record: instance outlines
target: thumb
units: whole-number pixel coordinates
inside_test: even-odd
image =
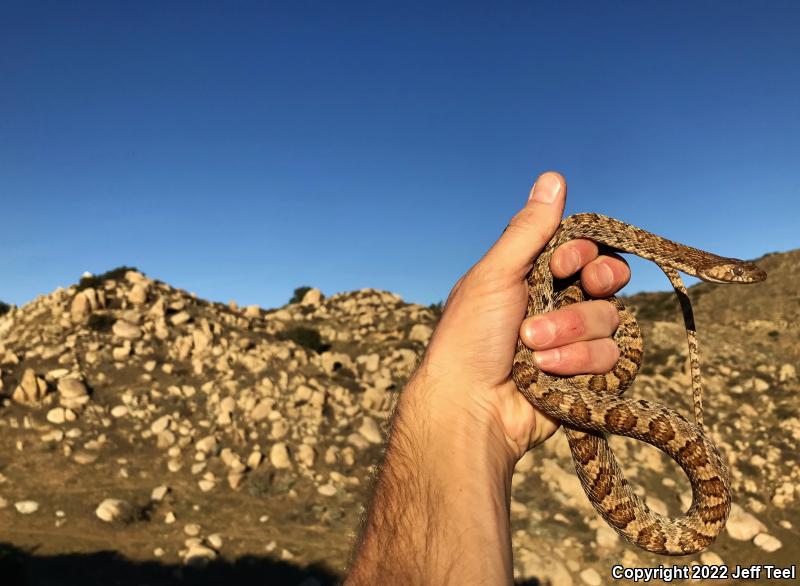
[[[495,273],[503,274],[515,279],[523,280],[531,268],[533,262],[558,228],[564,210],[566,191],[566,180],[557,172],[546,172],[539,177],[531,190],[528,201],[524,208],[513,217],[502,235],[487,253],[481,262],[485,268]]]

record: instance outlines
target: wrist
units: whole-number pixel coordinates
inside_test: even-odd
[[[426,460],[442,474],[457,475],[467,473],[480,473],[484,476],[498,481],[506,491],[510,491],[510,479],[519,454],[505,436],[496,411],[479,398],[487,395],[491,390],[479,391],[470,387],[468,382],[452,378],[444,380],[433,375],[423,364],[414,375],[400,397],[393,425],[406,435],[411,436],[424,452]]]
[[[457,576],[460,583],[504,584],[513,582],[509,518],[509,506],[513,460],[500,450],[489,426],[479,417],[472,416],[440,386],[418,373],[402,393],[393,417],[390,435],[369,515],[356,558],[347,585],[373,584],[377,575],[384,584],[447,583]]]
[[[511,583],[510,503],[511,481],[515,460],[486,419],[465,408],[462,402],[456,401],[447,389],[433,383],[426,376],[415,376],[401,395],[394,416],[379,489],[382,496],[374,502],[373,523],[384,521],[376,509],[391,510],[393,506],[403,511],[402,516],[409,521],[406,544],[419,555],[425,551],[424,579],[431,583],[445,583],[456,560],[465,583]],[[406,578],[398,583],[420,583],[423,575]],[[403,533],[402,528],[386,522],[385,527],[392,527],[397,535]],[[475,552],[466,559],[461,552]]]

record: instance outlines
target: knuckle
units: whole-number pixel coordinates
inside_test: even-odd
[[[576,343],[562,348],[561,353],[560,368],[575,374],[582,373],[602,374],[611,371],[619,358],[619,350],[615,343],[608,339]]]
[[[523,208],[512,217],[508,224],[507,231],[523,230],[527,231],[532,227],[537,225],[537,214],[532,210],[527,208]]]
[[[567,308],[558,315],[556,320],[558,336],[566,340],[577,340],[586,334],[586,322],[583,313],[577,309]]]
[[[517,212],[511,219],[506,229],[507,231],[522,233],[525,237],[544,244],[555,231],[560,222],[560,217],[544,213],[533,206],[529,204]]]
[[[582,372],[589,368],[591,364],[592,355],[588,344],[584,343],[576,344],[569,347],[566,352],[562,353],[563,361],[569,363],[570,367],[577,372]]]

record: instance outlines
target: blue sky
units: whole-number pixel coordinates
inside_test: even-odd
[[[452,284],[491,244],[524,201],[536,174],[552,168],[566,174],[570,188],[567,212],[592,211],[609,214],[671,238],[725,255],[747,258],[800,246],[800,65],[799,4],[791,2],[265,2],[45,2],[0,0],[0,300],[18,304],[77,280],[83,271],[101,272],[121,264],[135,265],[150,275],[209,299],[272,307],[284,304],[298,285],[318,286],[327,294],[364,287],[389,288],[411,301],[429,303],[445,298]],[[629,292],[669,288],[666,280],[653,265],[636,261]]]

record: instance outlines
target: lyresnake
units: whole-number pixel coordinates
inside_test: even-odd
[[[519,390],[535,408],[562,422],[571,450],[577,474],[591,503],[608,524],[629,541],[646,550],[664,555],[685,555],[704,550],[724,528],[731,506],[729,473],[721,455],[704,431],[701,382],[694,321],[688,296],[678,271],[715,283],[752,283],[764,280],[767,275],[753,263],[719,256],[671,241],[615,219],[597,214],[577,214],[564,219],[556,233],[535,261],[529,277],[528,316],[540,314],[586,299],[577,276],[556,292],[549,263],[556,248],[572,239],[590,239],[610,250],[631,253],[654,262],[665,272],[679,297],[687,330],[696,422],[691,422],[674,410],[655,403],[621,396],[636,376],[643,358],[643,340],[635,319],[615,297],[608,298],[618,309],[621,321],[613,337],[620,349],[620,359],[608,374],[559,377],[542,372],[535,365],[529,348],[519,340],[513,366],[513,378]],[[604,434],[615,434],[642,440],[663,451],[679,464],[689,478],[692,490],[692,503],[683,516],[672,520],[650,509],[626,481]]]

